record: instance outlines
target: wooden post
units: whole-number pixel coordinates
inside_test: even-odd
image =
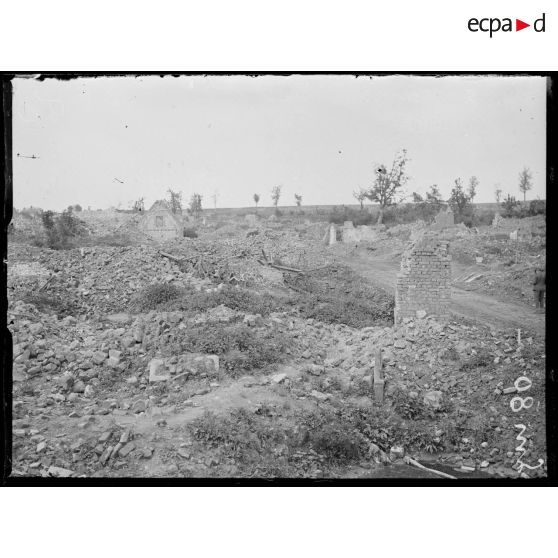
[[[374,392],[375,402],[380,405],[383,404],[384,396],[384,383],[385,385],[381,348],[376,351],[374,373]]]

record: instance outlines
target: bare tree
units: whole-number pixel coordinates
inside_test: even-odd
[[[168,192],[169,198],[168,200],[171,207],[171,211],[175,214],[177,213],[181,213],[182,209],[182,192],[173,191],[170,187],[167,192]]]
[[[360,210],[363,211],[364,207],[364,201],[366,198],[366,192],[363,188],[359,188],[358,190],[353,191],[353,196],[360,204]]]
[[[385,208],[396,203],[395,199],[398,192],[404,185],[408,179],[405,169],[408,162],[407,151],[404,149],[396,155],[393,161],[390,172],[382,163],[376,170],[376,178],[372,186],[365,192],[365,197],[373,202],[378,202],[380,206],[380,210],[377,223],[380,224],[383,222],[383,216]]]
[[[271,196],[273,203],[275,207],[275,211],[277,214],[277,208],[279,199],[280,199],[282,187],[281,185],[276,185],[278,186],[273,187]]]
[[[301,209],[302,197],[302,195],[298,194],[295,193],[294,195],[296,203],[300,212]]]
[[[532,189],[532,174],[528,167],[524,167],[524,168],[519,174],[519,190],[523,193],[524,197],[524,203],[526,200],[526,192]]]

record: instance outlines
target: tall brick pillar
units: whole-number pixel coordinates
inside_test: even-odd
[[[440,239],[435,233],[426,233],[410,245],[404,254],[401,264],[401,270],[397,277],[395,304],[395,323],[399,323],[405,317],[417,317],[417,311],[423,311],[430,315],[442,318],[449,318],[449,308],[451,293],[451,257],[449,253],[449,241]]]

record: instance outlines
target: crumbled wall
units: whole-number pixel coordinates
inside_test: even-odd
[[[445,228],[452,227],[455,225],[454,214],[449,207],[446,211],[441,211],[436,215],[435,220],[432,226],[432,230],[441,230]]]
[[[419,310],[440,318],[449,317],[449,307],[451,292],[451,257],[449,253],[449,242],[442,239],[434,233],[427,233],[411,244],[403,256],[400,272],[397,276],[395,311],[395,322],[399,323],[403,317],[416,317]]]
[[[495,213],[492,223],[492,227],[496,228],[500,226],[502,223],[502,218],[500,214],[501,213]]]

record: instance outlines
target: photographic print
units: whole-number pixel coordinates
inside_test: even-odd
[[[12,346],[11,476],[44,478],[255,479],[415,479],[421,480],[545,478],[547,474],[545,385],[547,76],[541,75],[470,75],[230,74],[21,75],[5,82],[11,98],[13,210],[7,238],[7,314]]]

